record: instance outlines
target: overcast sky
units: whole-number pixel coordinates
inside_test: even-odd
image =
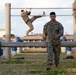
[[[5,28],[5,3],[11,3],[11,7],[14,8],[26,8],[24,7],[29,8],[46,8],[59,7],[63,7],[61,8],[65,7],[69,7],[72,8],[72,3],[73,5],[74,0],[2,0],[0,3],[0,28]],[[18,36],[25,36],[26,29],[27,31],[29,28],[24,22],[21,17],[22,16],[11,16],[11,28],[13,29],[13,33]],[[73,16],[66,16],[68,17],[61,16],[57,16],[56,20],[62,23],[62,24],[64,28],[64,33],[67,32],[69,34],[73,34]],[[55,11],[57,15],[72,15],[73,11],[72,13],[72,9],[32,9],[32,11],[31,15],[37,15],[42,14],[43,11],[45,11],[46,15],[50,15],[48,14],[52,11]],[[42,33],[43,29],[43,27],[47,21],[48,22],[50,20],[49,16],[45,16],[47,17],[43,17],[38,19],[33,22],[34,28],[34,30],[32,31],[34,34],[38,33]],[[11,9],[11,15],[20,15],[20,10],[22,9]],[[31,16],[30,17],[31,19]]]

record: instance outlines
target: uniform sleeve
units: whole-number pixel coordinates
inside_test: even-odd
[[[59,34],[57,34],[61,37],[62,35],[63,37],[64,29],[62,25],[61,23],[59,26]]]
[[[47,26],[45,24],[43,30],[43,35],[42,40],[45,41],[46,41],[47,33]]]

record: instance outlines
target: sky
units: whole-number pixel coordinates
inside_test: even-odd
[[[72,3],[73,5],[74,0],[2,0],[0,3],[0,28],[5,28],[5,3],[11,3],[11,8],[58,8],[56,7],[64,8],[68,7],[72,8]],[[26,32],[29,28],[24,22],[21,17],[22,16],[11,16],[11,29],[13,29],[13,34],[15,34],[17,36],[26,36],[25,32],[26,34]],[[73,34],[73,16],[57,16],[56,20],[58,21],[63,25],[64,29],[64,35],[65,33],[69,34]],[[41,15],[44,10],[46,14],[47,15],[49,15],[50,12],[55,11],[57,15],[72,15],[73,12],[72,9],[32,9],[31,15]],[[32,33],[35,34],[39,33],[37,34],[42,34],[43,32],[43,27],[49,20],[50,22],[50,20],[49,16],[46,16],[41,18],[36,19],[33,23],[34,29],[30,34]],[[11,15],[20,15],[21,11],[20,13],[21,9],[11,9]],[[29,16],[30,19],[32,16]]]

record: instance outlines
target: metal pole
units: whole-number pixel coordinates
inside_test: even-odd
[[[66,8],[61,7],[57,7],[51,8],[53,7],[49,7],[45,8],[32,8],[33,9],[37,9],[35,10],[40,9],[73,9],[70,7],[64,7]],[[26,9],[24,8],[10,8],[13,9]],[[30,8],[26,8],[29,9],[30,9]]]
[[[11,4],[10,3],[6,3],[5,6],[5,12],[6,20],[5,18],[6,21],[5,30],[6,42],[10,42],[10,38],[11,30],[11,16],[10,18],[11,13],[11,9],[9,8],[11,8]],[[6,50],[6,56],[5,57],[7,60],[10,59],[10,48],[8,47],[4,50]]]
[[[76,41],[76,0],[74,0],[73,7],[73,17],[74,25],[73,23],[74,35],[74,41]]]
[[[47,46],[43,43],[45,42],[1,42],[1,47],[45,47]],[[62,42],[61,43],[61,47],[76,47],[76,41],[64,41]]]
[[[62,17],[65,16],[63,17],[72,16],[71,14],[69,15],[55,15],[58,16]],[[20,17],[22,15],[10,15],[13,17]],[[28,15],[31,16],[35,16],[33,15]],[[50,15],[45,15],[48,16]]]
[[[74,33],[73,34],[73,38],[75,42],[76,40],[76,0],[74,0],[73,7],[73,23],[74,21],[73,27]],[[76,47],[74,47],[73,53],[73,57],[76,58]]]

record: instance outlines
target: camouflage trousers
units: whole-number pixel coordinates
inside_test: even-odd
[[[29,20],[27,23],[27,24],[30,28],[27,32],[28,35],[30,31],[31,32],[34,28],[32,22],[38,18],[43,17],[40,15],[36,15],[38,16],[34,16],[30,19]]]
[[[61,45],[59,45],[59,44],[55,46],[53,45],[51,44],[53,43],[47,43],[47,54],[48,52],[47,59],[48,57],[47,63],[48,65],[52,65],[53,63],[53,58],[56,66],[57,64],[58,66],[60,59],[60,57]]]

